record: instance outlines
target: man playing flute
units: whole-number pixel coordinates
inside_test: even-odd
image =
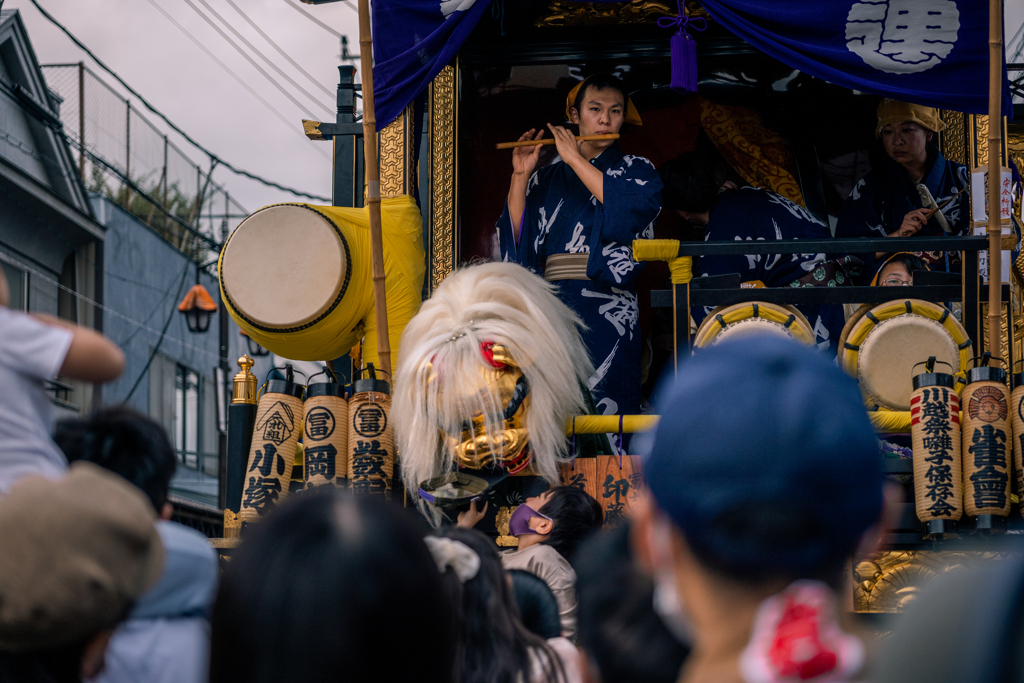
[[[513,172],[505,210],[497,224],[502,259],[515,261],[557,284],[559,297],[579,314],[587,327],[583,338],[597,369],[588,383],[601,414],[638,414],[641,402],[641,334],[638,324],[638,304],[635,282],[641,266],[632,259],[632,240],[653,237],[653,223],[661,209],[661,181],[652,163],[646,158],[624,154],[615,140],[578,141],[566,127],[549,125],[560,160],[537,170],[540,146],[516,148],[513,153]],[[565,114],[582,136],[618,133],[625,123],[641,125],[641,120],[621,82],[612,75],[593,74],[568,94]],[[529,130],[519,140],[541,139],[545,131]]]

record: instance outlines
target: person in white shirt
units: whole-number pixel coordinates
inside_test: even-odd
[[[0,394],[0,495],[5,494],[15,482],[27,475],[38,475],[58,479],[68,470],[67,460],[51,438],[52,408],[45,390],[45,382],[59,376],[97,383],[108,382],[120,376],[124,367],[124,355],[112,341],[94,330],[72,324],[44,314],[27,314],[9,309],[9,287],[0,269],[0,386],[3,390]]]

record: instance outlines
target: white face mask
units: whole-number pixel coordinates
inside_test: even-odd
[[[654,563],[653,582],[654,580],[653,608],[673,636],[683,645],[692,645],[694,638],[694,628],[684,609],[682,599],[678,591],[672,547],[671,528],[668,521],[657,512],[652,526],[649,539]]]

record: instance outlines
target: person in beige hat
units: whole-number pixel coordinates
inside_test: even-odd
[[[945,158],[936,145],[936,134],[946,128],[937,110],[930,107],[885,98],[878,106],[875,134],[885,152],[881,162],[856,184],[839,215],[834,236],[841,238],[958,235],[966,233],[969,222],[966,195],[956,195],[969,181],[966,167]],[[916,253],[934,270],[959,271],[959,256],[941,252]],[[884,261],[887,254],[906,250],[895,247],[890,251],[861,255],[867,266],[863,284],[867,284]]]
[[[26,477],[0,499],[0,681],[15,683],[33,681],[76,682],[102,670],[105,648],[114,627],[126,617],[134,601],[159,577],[164,553],[154,523],[155,514],[143,494],[119,477],[90,463],[76,463],[62,479],[52,480],[41,477]]]

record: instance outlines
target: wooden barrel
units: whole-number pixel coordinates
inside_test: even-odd
[[[304,405],[304,428],[303,437],[304,453],[303,482],[306,489],[324,485],[347,486],[348,470],[348,403],[344,397],[344,386],[331,382],[309,384]]]
[[[390,498],[395,456],[393,427],[389,420],[391,407],[390,386],[386,381],[375,379],[363,379],[354,381],[352,389],[353,393],[349,400],[348,473],[351,489],[358,493],[382,494]]]
[[[925,534],[939,537],[956,532],[956,521],[961,518],[963,510],[963,488],[961,454],[961,432],[959,420],[959,400],[954,388],[954,378],[952,374],[940,372],[924,372],[913,377],[913,391],[911,399],[911,426],[913,453],[915,505],[918,518],[923,524]]]
[[[963,482],[965,510],[969,516],[974,517],[976,530],[989,531],[1005,527],[1005,520],[1010,510],[1010,473],[1012,454],[1012,444],[1010,440],[1009,408],[1010,396],[1006,385],[1007,375],[1005,369],[994,367],[977,367],[969,370],[961,401],[963,414],[962,439]]]
[[[1010,411],[1013,440],[1014,470],[1017,492],[1020,497],[1024,491],[1024,372],[1018,372],[1013,377],[1013,390],[1011,394]],[[1024,506],[1021,506],[1021,513],[1024,517]]]
[[[252,521],[280,504],[288,494],[297,445],[302,430],[303,408],[302,398],[304,389],[302,385],[284,380],[270,380],[264,393],[259,400],[254,431],[245,478],[240,516],[243,521]]]

